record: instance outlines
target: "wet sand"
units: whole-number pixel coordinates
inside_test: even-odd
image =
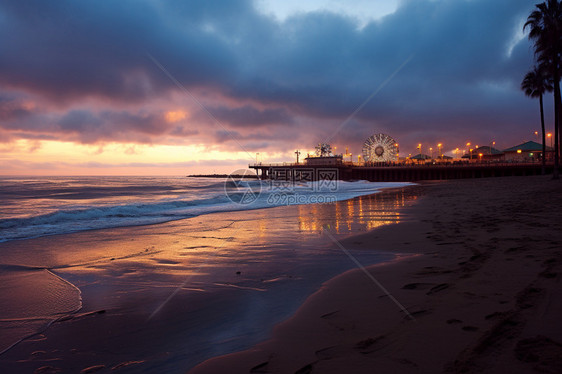
[[[390,294],[396,302],[360,269],[351,270],[327,282],[302,305],[292,318],[276,326],[270,339],[245,351],[211,359],[191,370],[190,374],[215,373],[473,373],[562,373],[562,367],[562,202],[562,181],[552,181],[550,176],[514,177],[433,182],[424,185],[424,198],[405,212],[416,220],[385,227],[340,241],[342,246],[350,250],[374,248],[380,250],[419,254],[390,265],[368,267],[368,271]]]
[[[117,373],[183,373],[204,360],[230,352],[240,351],[268,338],[274,325],[290,317],[306,299],[327,280],[353,267],[354,263],[323,234],[323,227],[328,227],[331,234],[340,239],[386,225],[395,225],[408,219],[399,209],[415,201],[417,189],[412,187],[325,205],[308,205],[212,214],[156,225],[92,231],[2,243],[0,265],[2,276],[11,281],[8,287],[0,288],[0,301],[10,304],[12,311],[0,319],[0,342],[8,344],[17,333],[39,327],[40,333],[30,336],[0,356],[0,373],[106,372]],[[354,255],[366,264],[392,260],[398,254],[370,248],[353,250]],[[23,310],[28,311],[25,327],[16,322]],[[50,300],[69,300],[55,309]],[[74,311],[77,302],[81,310]]]

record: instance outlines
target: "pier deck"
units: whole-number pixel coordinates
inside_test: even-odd
[[[483,164],[477,163],[457,165],[450,164],[416,165],[363,166],[346,164],[321,166],[291,163],[275,164],[250,164],[249,168],[256,170],[259,179],[267,179],[305,181],[324,179],[327,175],[329,179],[348,180],[393,181],[443,180],[452,179],[537,175],[541,175],[541,163],[497,163]],[[545,173],[553,173],[553,164],[547,164]]]

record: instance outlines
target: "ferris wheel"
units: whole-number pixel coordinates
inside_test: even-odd
[[[388,135],[380,133],[371,136],[365,141],[362,149],[363,157],[365,162],[390,162],[398,160],[398,146],[395,140]]]

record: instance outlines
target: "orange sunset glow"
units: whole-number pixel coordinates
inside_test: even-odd
[[[318,144],[328,139],[335,149],[358,161],[364,139],[375,133],[387,133],[399,143],[401,156],[437,149],[449,157],[469,139],[475,144],[490,144],[492,139],[504,148],[537,138],[536,104],[520,92],[521,73],[532,63],[534,57],[521,26],[532,4],[527,3],[505,8],[502,4],[488,5],[491,19],[503,20],[472,25],[467,17],[458,19],[456,35],[448,29],[459,14],[481,14],[476,3],[464,2],[441,9],[438,1],[406,2],[392,1],[338,5],[333,2],[314,1],[303,3],[254,0],[234,5],[224,14],[220,5],[200,12],[147,2],[133,10],[120,6],[100,8],[98,16],[105,22],[86,22],[79,15],[91,14],[88,4],[74,4],[43,23],[32,24],[22,8],[0,7],[0,14],[14,22],[2,27],[15,39],[4,47],[0,78],[0,175],[183,175],[195,173],[226,173],[254,162],[292,162],[298,149],[303,157]],[[547,131],[552,131],[551,100],[545,100]],[[435,49],[435,45],[451,45],[450,50]],[[238,14],[235,22],[225,14]],[[404,19],[412,20],[405,30]],[[335,29],[340,37],[332,37]]]

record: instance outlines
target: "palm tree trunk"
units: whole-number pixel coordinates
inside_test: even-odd
[[[555,129],[554,164],[553,179],[559,179],[559,137],[560,113],[560,109],[562,106],[561,98],[559,77],[559,73],[556,68],[554,76],[554,88],[555,110]]]
[[[543,96],[542,93],[539,97],[540,101],[540,113],[541,119],[542,141],[542,161],[541,174],[544,175],[546,174],[546,143],[545,126],[544,121],[543,100]]]

